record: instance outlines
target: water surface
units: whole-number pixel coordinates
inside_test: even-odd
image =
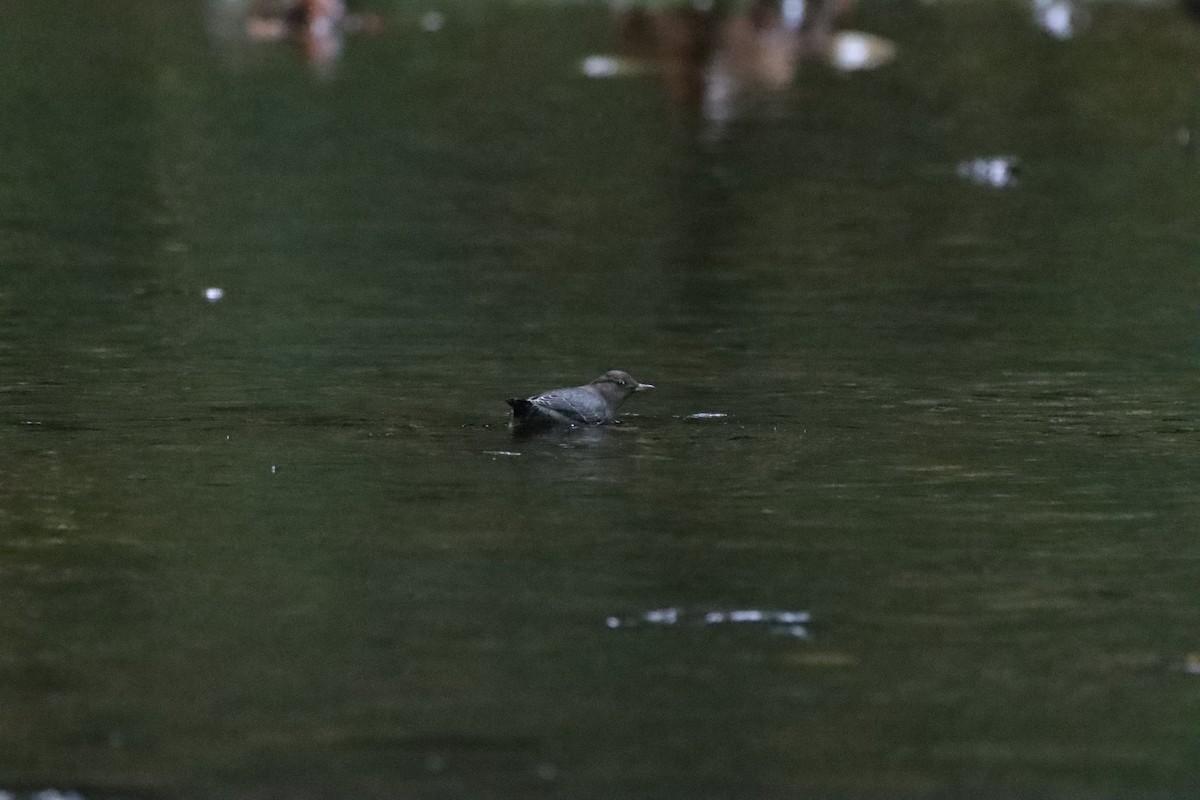
[[[598,6],[447,6],[441,31],[420,30],[421,6],[385,5],[386,34],[347,40],[335,70],[315,72],[286,45],[226,40],[203,3],[13,4],[0,15],[0,408],[0,786],[77,787],[87,796],[737,798],[805,796],[1187,797],[1197,789],[1200,680],[1186,670],[1198,640],[1197,227],[1200,169],[1177,135],[1194,120],[1200,28],[1169,7],[1095,6],[1086,33],[1065,43],[1044,35],[1015,4],[862,4],[846,22],[897,42],[895,62],[852,76],[804,60],[795,80],[714,127],[673,103],[659,75],[588,80],[579,60],[617,47],[611,14]],[[615,367],[659,387],[628,402],[624,424],[591,434],[512,439],[503,398],[584,381]],[[669,608],[809,611],[807,638],[730,625],[608,627],[606,619]],[[1022,158],[1018,186],[998,190],[959,179],[960,160],[1006,153]]]

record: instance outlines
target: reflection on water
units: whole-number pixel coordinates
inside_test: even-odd
[[[718,138],[725,127],[757,102],[790,86],[801,59],[821,59],[844,71],[870,70],[893,59],[896,47],[884,38],[856,32],[836,31],[837,22],[849,10],[850,0],[758,0],[747,3],[729,4],[666,3],[656,7],[629,7],[620,1],[614,6],[621,58],[591,56],[581,64],[586,75],[597,77],[637,74],[648,64],[657,65],[669,98],[687,114],[706,123],[709,136]]]
[[[609,615],[605,620],[606,627],[613,629],[647,626],[656,627],[704,627],[729,626],[758,628],[771,633],[782,634],[802,639],[809,638],[808,624],[812,621],[810,613],[805,611],[788,611],[753,609],[732,609],[710,608],[704,609],[667,607],[654,609],[636,614],[617,616]]]
[[[243,42],[269,42],[288,41],[294,44],[302,57],[319,77],[331,78],[342,52],[344,38],[347,34],[378,33],[383,29],[383,18],[375,13],[352,13],[347,10],[345,0],[209,0],[210,31],[228,46],[235,46]]]
[[[683,417],[687,421],[726,420],[730,415],[723,412],[696,412]]]

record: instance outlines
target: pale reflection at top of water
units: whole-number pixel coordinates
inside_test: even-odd
[[[708,140],[721,139],[727,126],[763,100],[791,86],[801,61],[818,60],[846,72],[873,69],[892,61],[897,50],[893,42],[871,34],[837,30],[837,24],[853,3],[843,0],[759,0],[743,4],[733,13],[723,6],[669,3],[661,6],[629,8],[617,3],[619,57],[592,56],[582,62],[584,73],[593,77],[639,74],[652,66],[660,73],[669,99],[689,117],[704,123],[703,133]]]
[[[347,34],[378,34],[384,27],[383,17],[374,12],[353,13],[348,11],[344,0],[209,0],[209,28],[214,37],[230,49],[249,42],[291,42],[319,79],[330,79],[342,54],[344,39]],[[432,20],[427,28],[423,19],[422,28],[430,31],[440,29],[440,23]]]

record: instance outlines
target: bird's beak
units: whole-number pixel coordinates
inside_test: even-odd
[[[637,392],[644,392],[652,390],[655,388],[652,384],[645,384],[639,383],[634,391]]]

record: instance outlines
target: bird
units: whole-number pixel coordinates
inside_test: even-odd
[[[630,395],[655,389],[654,385],[641,383],[624,371],[611,370],[582,386],[553,389],[525,398],[511,398],[506,401],[512,409],[512,428],[525,429],[545,427],[574,427],[615,423],[617,409]]]

